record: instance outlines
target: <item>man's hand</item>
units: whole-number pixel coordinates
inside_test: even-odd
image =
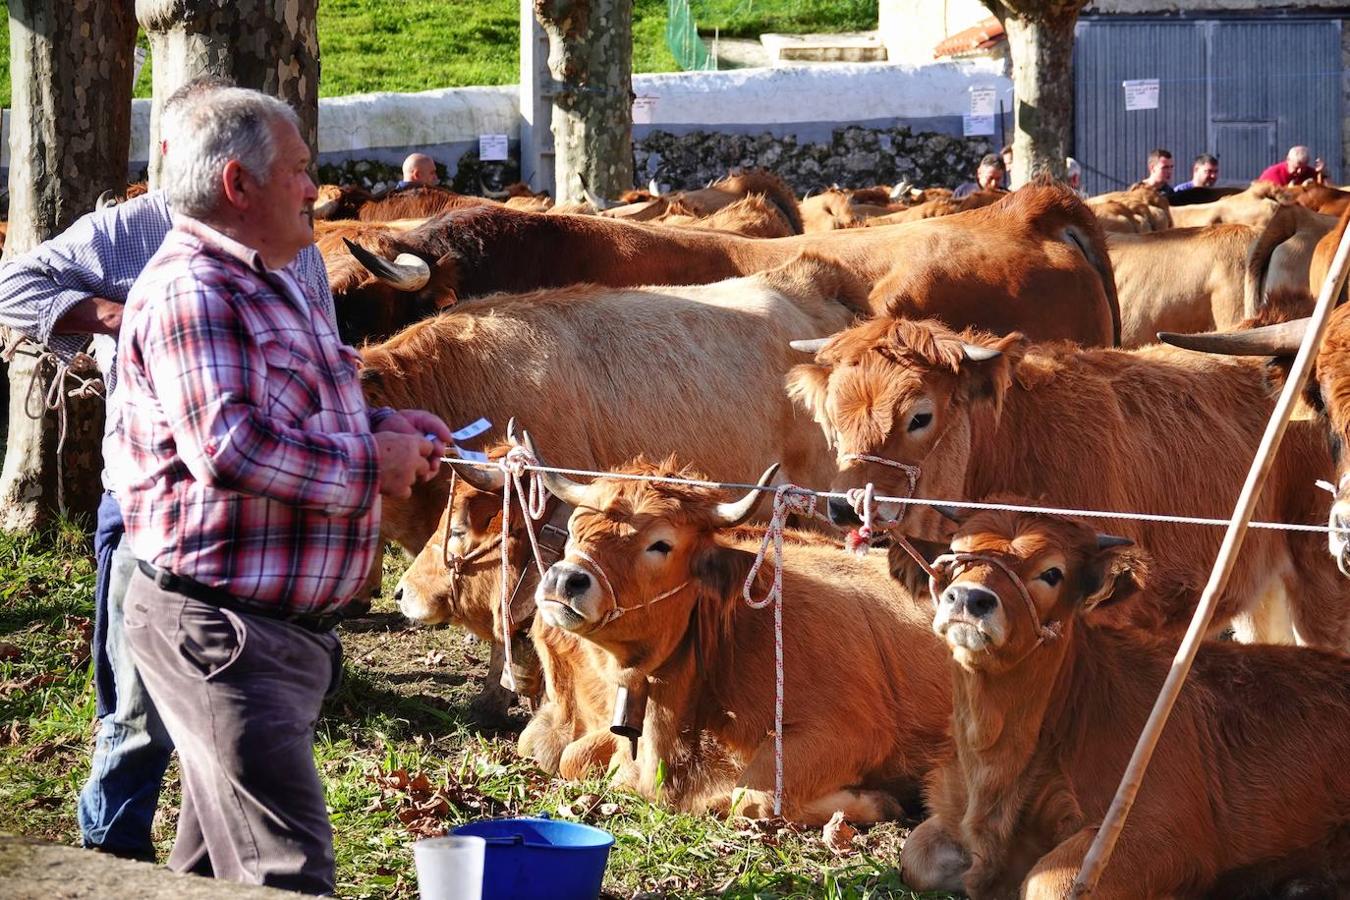
[[[408,409],[399,411],[385,419],[377,429],[377,433],[392,433],[414,435],[428,440],[432,448],[428,458],[429,470],[423,481],[434,477],[439,468],[441,457],[445,455],[446,447],[452,443],[451,431],[444,421],[434,414],[423,410]]]
[[[119,332],[124,306],[120,303],[100,297],[88,297],[67,310],[56,322],[53,329],[53,334],[105,334],[117,336]]]
[[[427,459],[432,455],[433,443],[422,436],[384,430],[374,435],[376,443],[380,493],[398,499],[405,499],[411,496],[411,490],[414,483],[427,480],[430,476],[432,463]]]

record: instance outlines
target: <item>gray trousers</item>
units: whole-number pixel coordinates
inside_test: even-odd
[[[161,589],[138,570],[133,574],[124,605],[125,631],[139,671],[179,752],[183,794],[176,841],[168,863],[171,869],[314,894],[334,892],[335,868],[331,828],[314,759],[314,734],[322,699],[336,684],[341,668],[340,644],[334,633],[317,634],[288,623],[224,609]]]

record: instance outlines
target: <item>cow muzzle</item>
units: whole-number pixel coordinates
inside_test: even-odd
[[[394,592],[394,598],[401,614],[411,621],[423,625],[436,625],[449,621],[451,611],[447,603],[437,602],[415,586],[405,576],[398,584]]]
[[[980,584],[963,582],[948,586],[940,595],[933,624],[934,633],[945,639],[951,649],[977,652],[1001,645],[1006,634],[1006,620],[999,597],[994,591]]]
[[[1333,530],[1328,533],[1329,550],[1342,574],[1350,578],[1350,499],[1338,496],[1332,506],[1329,518],[1329,527]]]
[[[536,606],[547,624],[566,630],[575,630],[585,624],[591,619],[602,592],[595,578],[585,568],[564,560],[556,563],[545,572],[536,591]]]

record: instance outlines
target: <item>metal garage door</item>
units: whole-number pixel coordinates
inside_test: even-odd
[[[1075,53],[1075,156],[1084,166],[1084,187],[1090,194],[1121,188],[1143,177],[1148,150],[1160,146],[1170,149],[1176,158],[1176,182],[1188,180],[1191,158],[1204,151],[1219,155],[1222,181],[1238,183],[1255,178],[1263,168],[1282,158],[1290,145],[1306,144],[1325,160],[1334,180],[1342,180],[1341,127],[1342,112],[1340,22],[1336,20],[1253,20],[1188,21],[1085,19],[1077,25]],[[1159,81],[1158,109],[1126,111],[1122,81],[1155,78]]]

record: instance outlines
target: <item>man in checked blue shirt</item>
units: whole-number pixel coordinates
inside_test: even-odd
[[[92,641],[98,727],[89,778],[80,795],[78,815],[84,846],[120,856],[155,861],[151,831],[161,783],[173,745],[136,670],[122,627],[122,600],[136,560],[123,543],[122,513],[113,494],[106,489],[99,507],[96,533],[95,631]],[[172,227],[171,212],[163,192],[156,191],[83,217],[61,234],[0,269],[0,324],[14,328],[68,361],[92,342],[109,398],[115,389],[115,349],[127,293]],[[311,300],[333,321],[334,308],[322,256],[310,244],[288,268]],[[167,99],[161,117],[165,153],[172,142],[176,112],[193,99],[234,84],[220,78],[202,78],[186,84]]]

